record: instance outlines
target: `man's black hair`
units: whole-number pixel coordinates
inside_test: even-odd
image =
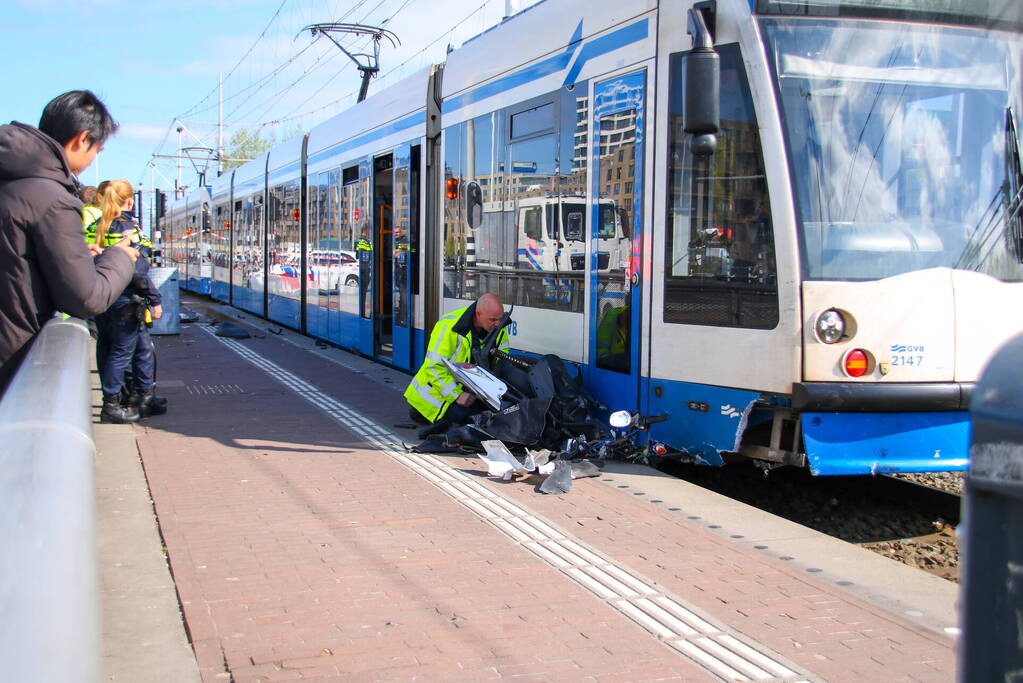
[[[87,90],[73,90],[58,96],[49,102],[44,109],[38,128],[63,146],[83,130],[88,132],[87,139],[91,145],[101,144],[118,129],[118,125],[113,119],[105,106],[94,93]]]

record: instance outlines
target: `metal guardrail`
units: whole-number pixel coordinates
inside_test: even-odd
[[[101,648],[94,484],[94,444],[92,439],[88,331],[82,320],[48,320],[0,402],[0,656],[5,680],[24,682],[99,681]]]
[[[1023,346],[1023,334],[1019,334],[1002,346],[991,359],[978,382],[971,408],[972,436],[970,469],[965,478],[962,527],[960,535],[962,558],[960,608],[963,637],[958,646],[960,682],[1018,680],[1023,664],[1023,619],[1023,513]]]

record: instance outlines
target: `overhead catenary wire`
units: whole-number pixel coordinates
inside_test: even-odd
[[[303,54],[315,46],[315,42],[310,41],[307,45],[285,62],[257,81],[236,92],[231,98],[232,99],[239,95],[261,86],[292,64]],[[351,15],[358,9],[368,2],[368,0],[360,0],[337,20],[342,21]],[[326,56],[327,61],[332,61],[336,56],[333,51],[327,50],[315,61],[319,62]],[[274,94],[275,98],[281,96],[292,86],[289,86]],[[375,10],[387,0],[381,0],[366,16]],[[240,107],[235,107],[230,114],[234,113]]]
[[[397,66],[389,70],[380,76],[380,80],[384,80],[390,75],[404,67],[436,44],[472,18],[494,0],[486,0],[484,2],[458,22],[438,35],[435,39]],[[264,127],[268,125],[277,125],[304,118],[333,107],[355,96],[358,91],[354,90],[340,98],[317,108],[294,116],[289,114],[281,118],[256,124],[260,127]],[[416,0],[409,0],[408,4]]]
[[[290,84],[263,101],[260,105],[256,105],[253,109],[264,107],[262,112],[254,118],[259,119],[266,115],[279,100],[296,86],[311,73],[328,62],[322,62],[322,54],[321,58]],[[379,23],[383,26],[415,0],[405,0],[388,18]],[[304,101],[307,102],[318,94],[326,84],[331,82],[351,64],[347,64],[342,67],[317,91]],[[381,0],[363,17],[368,17],[383,5],[388,0]],[[251,125],[261,129],[269,125],[277,125],[276,121],[268,121]],[[328,61],[333,61],[340,53],[331,50],[331,55]],[[373,38],[367,37],[364,44]],[[238,109],[237,107],[232,114]]]
[[[223,102],[232,101],[252,90],[258,88],[277,75],[298,59],[306,52],[313,47],[313,43],[309,43],[299,51],[267,73],[227,96]],[[285,0],[273,15],[261,34],[234,66],[224,77],[225,80],[235,73],[240,65],[249,57],[256,46],[266,35],[267,31],[278,17],[287,0]],[[182,119],[190,115],[200,114],[218,108],[217,102],[201,109],[200,104],[210,99],[217,91],[219,86],[209,93],[191,108],[175,118]],[[339,21],[345,19],[365,4],[369,0],[359,0],[340,17]]]
[[[230,95],[225,101],[232,100],[254,88],[258,87],[279,73],[296,60],[312,46],[311,43],[304,48],[260,78]],[[249,56],[258,43],[264,38],[267,31],[277,18],[287,0],[285,0],[268,23],[261,34],[247,51],[224,77],[226,79],[235,73],[237,69]],[[177,118],[182,118],[214,109],[219,105],[213,104],[198,110],[199,105],[208,100],[217,90],[219,86],[205,96],[202,100]],[[337,20],[342,21],[365,4],[369,0],[359,0]]]
[[[259,43],[265,36],[267,32],[279,16],[288,0],[282,0],[282,1],[263,30],[249,48],[235,64],[224,78],[230,77],[252,52]],[[217,93],[219,86],[214,87],[199,103],[181,115],[183,117],[195,113],[195,109],[204,102]]]
[[[243,85],[237,84],[243,66],[247,63],[252,66],[257,47],[271,36],[271,28],[281,20],[288,0],[282,0],[260,34],[226,74],[225,80],[240,86],[226,92],[222,102],[232,105],[221,119],[223,125],[251,127],[259,131],[270,126],[278,126],[293,121],[313,118],[355,98],[356,89],[325,104],[305,109],[325,92],[343,73],[351,73],[348,63],[330,74],[312,93],[294,98],[298,102],[280,116],[267,116],[283,102],[287,103],[295,89],[342,55],[341,51],[327,50],[308,62],[314,41],[296,50],[271,69]],[[486,0],[399,64],[381,74],[377,80],[387,82],[392,75],[400,71],[470,21],[495,0]],[[154,157],[165,147],[178,120],[214,109],[219,103],[204,105],[218,92],[216,88],[172,122],[154,151]],[[357,13],[361,14],[360,22],[371,22],[370,17],[387,4],[389,0],[380,0],[363,13],[358,12],[368,4],[370,0],[359,0],[340,13],[339,22]],[[302,59],[307,60],[303,71],[280,87],[268,88],[285,74],[294,65]],[[384,26],[417,0],[402,0],[382,21],[372,23]],[[312,17],[320,11],[311,6],[301,5],[301,13]],[[213,139],[218,129],[213,125],[213,129],[198,133],[203,139]],[[289,17],[291,25],[300,17],[293,11]],[[279,52],[283,46],[267,45]],[[351,49],[359,49],[359,42],[354,42]],[[282,25],[278,32],[287,31],[287,27]],[[328,14],[335,14],[328,6]]]

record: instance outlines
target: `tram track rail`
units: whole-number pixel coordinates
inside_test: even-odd
[[[900,476],[883,474],[877,476],[875,485],[879,495],[890,495],[894,501],[909,499],[916,508],[930,511],[950,524],[958,524],[961,518],[961,508],[962,498],[960,493],[940,488],[936,486],[918,481],[908,476]]]

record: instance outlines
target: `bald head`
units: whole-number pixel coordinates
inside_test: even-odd
[[[477,299],[474,320],[474,326],[484,333],[488,333],[499,324],[504,312],[503,306],[499,298],[493,294],[486,294]]]

